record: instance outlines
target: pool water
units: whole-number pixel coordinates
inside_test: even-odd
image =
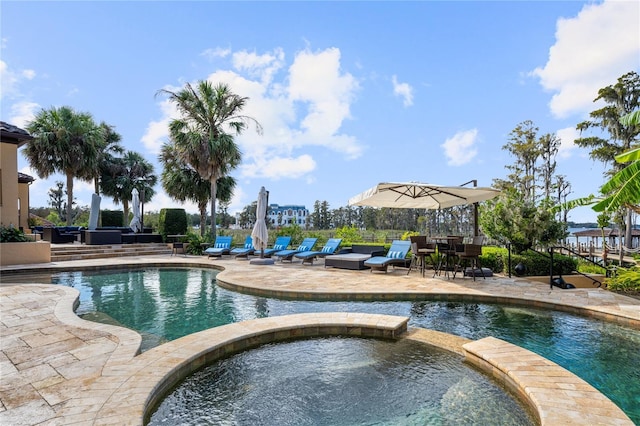
[[[367,339],[335,337],[266,345],[216,362],[189,376],[166,397],[151,416],[149,425],[186,424],[305,426],[310,425],[462,425],[532,425],[536,423],[517,401],[483,374],[462,363],[459,355],[410,340],[394,342]]]
[[[587,381],[616,403],[636,424],[640,423],[640,331],[597,320],[549,310],[475,303],[421,302],[334,302],[290,301],[257,297],[228,291],[214,284],[217,271],[202,269],[175,269],[151,268],[143,271],[83,272],[54,273],[50,282],[74,287],[80,291],[80,304],[77,313],[83,317],[121,325],[139,331],[143,336],[143,349],[205,329],[234,322],[271,316],[309,312],[348,311],[406,316],[410,318],[409,325],[432,329],[473,339],[478,339],[491,335],[525,348],[553,361]]]

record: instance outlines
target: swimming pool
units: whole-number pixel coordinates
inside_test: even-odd
[[[67,272],[54,274],[51,282],[74,287],[80,291],[80,305],[76,313],[82,316],[96,318],[95,311],[100,311],[101,320],[126,326],[142,333],[146,347],[211,327],[249,319],[303,312],[353,311],[406,316],[410,318],[409,326],[424,327],[475,339],[492,335],[535,352],[551,360],[584,379],[610,398],[636,423],[640,424],[640,332],[614,324],[554,311],[474,303],[422,302],[329,302],[289,301],[257,297],[231,292],[216,286],[214,282],[216,271],[201,269],[167,269],[149,268],[144,274],[139,271],[120,271],[95,273]]]
[[[520,404],[487,376],[461,362],[462,356],[412,340],[388,341],[348,337],[331,337],[264,345],[218,361],[190,375],[165,397],[150,417],[149,425],[178,424],[279,425],[283,426],[326,425],[428,425],[459,424],[529,426],[536,423]]]

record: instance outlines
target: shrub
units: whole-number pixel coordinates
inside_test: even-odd
[[[336,238],[342,238],[342,242],[341,245],[346,247],[350,247],[354,243],[362,242],[363,240],[362,236],[358,229],[353,226],[349,227],[345,226],[340,228],[337,228],[335,234]]]
[[[512,262],[512,272],[517,264],[522,263],[525,267],[525,275],[530,276],[542,276],[550,274],[550,257],[532,250],[528,250],[520,254],[512,254],[511,258]],[[553,274],[567,275],[573,273],[577,268],[577,260],[568,256],[558,254],[554,254],[553,259]],[[506,263],[505,268],[506,271]]]
[[[0,243],[9,242],[27,242],[32,241],[25,236],[24,232],[14,227],[10,227],[0,226]]]
[[[482,248],[482,254],[479,258],[480,265],[483,267],[490,268],[493,272],[498,273],[502,273],[505,269],[505,265],[507,265],[508,259],[508,255],[507,250],[502,248],[486,246]]]
[[[117,210],[101,210],[101,227],[122,227],[124,223],[124,215],[123,211]]]
[[[549,275],[549,256],[532,250],[527,250],[520,254],[511,253],[511,272],[514,273],[515,266],[522,262],[525,268],[525,276],[542,276]],[[486,267],[497,273],[508,273],[509,269],[508,265],[509,259],[508,250],[504,248],[485,246],[479,259],[482,267]],[[554,254],[554,275],[560,274],[565,275],[570,274],[578,268],[578,260],[571,257],[558,254]]]
[[[161,209],[159,220],[159,232],[162,236],[163,240],[167,241],[167,235],[182,235],[187,233],[187,215],[185,210],[181,208],[168,209]]]
[[[608,289],[622,291],[640,291],[640,267],[633,267],[628,269],[624,268],[618,268],[615,276],[610,278],[605,278],[605,284]]]
[[[187,253],[195,255],[202,255],[204,251],[203,246],[202,248],[201,243],[205,242],[205,238],[201,237],[198,233],[189,232],[184,240],[185,243],[188,244],[186,251]]]
[[[303,231],[299,225],[295,224],[285,226],[281,227],[276,234],[276,236],[291,236],[291,245],[295,247],[301,243],[304,238]]]

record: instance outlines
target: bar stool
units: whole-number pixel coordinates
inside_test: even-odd
[[[410,236],[412,257],[410,266],[407,274],[408,276],[412,269],[417,269],[419,266],[422,276],[424,276],[425,263],[425,259],[426,253],[421,253],[421,250],[427,245],[427,241],[426,236]]]

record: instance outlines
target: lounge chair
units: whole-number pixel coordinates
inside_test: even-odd
[[[396,266],[396,265],[407,266],[409,259],[405,259],[411,247],[411,242],[407,240],[394,240],[389,250],[385,256],[379,256],[373,257],[365,261],[363,265],[370,267],[372,271],[377,270],[383,271],[386,273],[389,265]]]
[[[284,250],[273,253],[272,257],[273,256],[279,258],[280,262],[287,260],[292,261],[295,254],[303,252],[311,251],[317,242],[317,238],[305,238],[302,242],[298,247],[294,249]]]
[[[53,244],[66,243],[72,243],[77,240],[77,236],[80,232],[74,232],[74,233],[63,231],[59,228],[55,227],[48,227],[43,229],[42,239],[48,241]]]
[[[276,238],[276,239],[272,248],[268,248],[264,249],[263,257],[271,257],[275,253],[279,251],[286,250],[290,244],[291,238],[290,236],[280,236]],[[255,250],[254,255],[259,257],[261,254],[261,250]]]
[[[235,256],[237,260],[237,258],[248,258],[248,256],[254,253],[255,249],[253,245],[251,236],[247,236],[244,244],[242,247],[238,247],[230,250],[230,255]]]
[[[294,257],[301,259],[303,264],[308,263],[313,264],[315,258],[323,258],[330,255],[333,255],[339,247],[343,239],[335,239],[329,239],[322,249],[319,251],[306,251],[294,254]]]
[[[213,257],[220,257],[226,254],[230,254],[232,241],[232,236],[217,236],[213,246],[208,248],[203,253],[208,255],[208,258]]]

